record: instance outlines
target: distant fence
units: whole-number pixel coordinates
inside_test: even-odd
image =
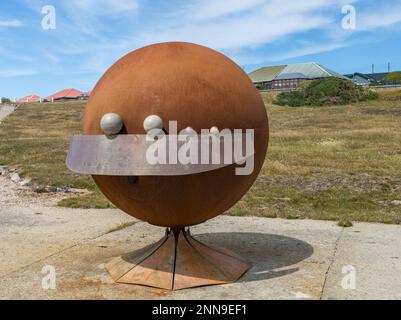
[[[279,93],[280,92],[298,91],[302,90],[301,89],[300,87],[297,88],[283,88],[267,89],[258,89],[258,91],[262,93],[275,92]]]
[[[401,89],[401,83],[399,82],[385,82],[387,83],[382,83],[378,85],[372,86],[373,88],[388,89]]]

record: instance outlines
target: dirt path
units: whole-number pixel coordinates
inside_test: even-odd
[[[2,120],[6,117],[13,112],[14,112],[15,108],[12,106],[7,105],[3,106],[0,106],[0,124]]]

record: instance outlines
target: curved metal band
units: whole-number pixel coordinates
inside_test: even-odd
[[[169,176],[193,174],[214,170],[236,163],[242,163],[254,155],[253,137],[243,133],[236,135],[222,135],[218,137],[211,135],[199,135],[191,136],[191,141],[180,141],[179,136],[167,135],[155,142],[146,135],[118,135],[111,138],[104,135],[91,135],[73,136],[65,165],[72,171],[81,174],[127,176]],[[182,152],[192,155],[187,159],[189,163],[182,163]],[[227,152],[230,148],[226,148],[231,144],[232,151]],[[161,159],[166,161],[154,162]]]

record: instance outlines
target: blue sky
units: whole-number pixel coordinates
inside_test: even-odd
[[[391,62],[392,70],[401,70],[401,0],[372,1],[368,0],[229,0],[66,0],[62,1],[20,0],[1,0],[0,7],[0,95],[13,98],[35,93],[45,97],[61,89],[73,87],[85,91],[90,90],[103,73],[120,57],[136,48],[152,43],[166,41],[187,41],[202,44],[223,52],[249,72],[260,66],[316,61],[340,73],[370,72],[372,63],[376,64],[376,72],[387,71],[387,63]],[[46,30],[42,28],[42,7],[51,4],[56,10],[56,29]],[[356,13],[356,29],[344,29],[341,24],[344,17],[342,10],[344,5],[353,5]]]

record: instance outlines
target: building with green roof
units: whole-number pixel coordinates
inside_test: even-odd
[[[261,90],[284,91],[296,90],[302,81],[311,80],[329,77],[333,77],[350,80],[349,79],[340,74],[329,69],[317,63],[313,62],[311,63],[307,63],[284,65],[265,67],[260,68],[250,73],[249,76],[254,84]]]
[[[281,72],[286,66],[287,65],[281,65],[279,66],[263,67],[256,70],[248,74],[254,83],[265,82],[271,81],[275,79]]]

